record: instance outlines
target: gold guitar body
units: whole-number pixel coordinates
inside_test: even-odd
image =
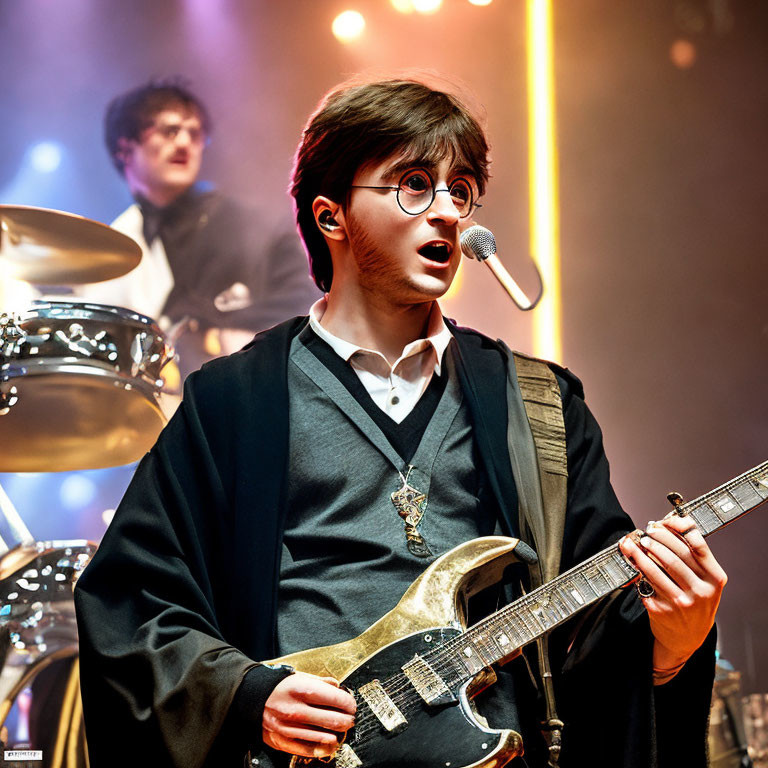
[[[458,546],[436,560],[414,581],[394,608],[357,637],[337,644],[298,652],[266,662],[270,664],[287,664],[299,671],[319,676],[330,676],[343,683],[374,661],[381,653],[404,641],[402,651],[391,666],[394,673],[414,656],[409,639],[419,641],[437,628],[455,629],[454,636],[466,628],[466,602],[473,594],[499,581],[506,566],[520,559],[515,555],[518,539],[494,536],[475,539]],[[486,737],[480,740],[478,759],[468,763],[449,762],[450,768],[497,768],[522,753],[522,737],[513,730],[490,730],[470,705],[470,697],[495,679],[491,670],[483,670],[457,693],[458,705],[446,708],[453,711],[451,718],[445,717],[447,731],[455,731],[455,724],[447,721],[455,719],[457,710],[471,727]],[[428,754],[414,755],[413,761],[386,757],[387,746],[397,739],[413,741],[423,753],[430,753],[432,745],[424,742],[425,732],[417,726],[418,715],[411,715],[406,729],[389,733],[384,729],[382,738],[375,748],[376,760],[358,758],[358,749],[354,744],[354,736],[336,755],[337,768],[401,765],[444,767],[447,761],[431,761]]]

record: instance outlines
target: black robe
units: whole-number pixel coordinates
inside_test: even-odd
[[[256,663],[276,656],[276,609],[288,450],[287,360],[290,341],[307,320],[299,317],[257,336],[242,352],[212,362],[188,378],[182,405],[140,465],[95,556],[79,580],[75,593],[80,639],[82,694],[91,761],[94,768],[128,766],[241,766],[246,750],[260,751],[263,703],[286,672]],[[714,668],[714,634],[671,683],[654,690],[651,680],[651,637],[646,614],[631,589],[580,630],[573,647],[565,630],[551,639],[561,718],[565,720],[562,766],[705,766],[706,723]],[[585,405],[579,380],[555,366],[563,396],[569,468],[569,495],[562,564],[563,571],[590,556],[633,527],[613,494],[599,428]],[[505,358],[498,344],[470,329],[452,328],[458,346],[457,369],[471,414],[478,448],[508,532],[517,535],[517,498],[506,445]]]

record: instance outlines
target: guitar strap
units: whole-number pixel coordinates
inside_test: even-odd
[[[567,465],[565,431],[560,390],[554,374],[544,361],[511,351],[500,341],[507,354],[508,365],[507,376],[508,440],[511,465],[519,496],[520,531],[528,533],[539,557],[538,562],[529,566],[531,586],[535,588],[557,576],[560,568],[567,499]],[[563,722],[558,718],[548,650],[548,636],[544,635],[537,642],[537,655],[546,708],[546,718],[542,725],[542,732],[548,747],[550,766],[558,766]]]

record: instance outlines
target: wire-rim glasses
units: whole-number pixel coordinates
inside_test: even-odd
[[[396,186],[390,185],[379,186],[365,185],[350,185],[354,189],[366,189],[396,191],[398,205],[406,214],[416,216],[428,210],[434,201],[437,192],[448,192],[451,196],[452,201],[459,213],[459,218],[465,218],[471,214],[474,208],[482,207],[480,203],[475,203],[472,185],[467,179],[460,177],[454,179],[448,187],[437,189],[430,173],[425,169],[410,169],[404,173]]]

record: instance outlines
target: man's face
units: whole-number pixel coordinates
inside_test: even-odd
[[[137,140],[121,139],[125,177],[132,192],[140,194],[157,205],[166,205],[171,202],[194,183],[200,170],[205,140],[200,118],[196,113],[179,108],[164,109],[155,115],[152,124],[144,129]]]
[[[359,170],[353,179],[345,214],[347,233],[357,270],[356,278],[362,287],[397,305],[415,304],[437,299],[448,290],[461,261],[460,232],[471,224],[471,213],[462,219],[461,200],[471,194],[473,201],[478,200],[477,184],[469,171],[446,159],[435,166],[404,165],[397,156]],[[400,187],[400,199],[405,207],[413,211],[428,205],[424,211],[412,216],[400,207],[395,189],[365,189],[355,187],[381,187]],[[430,184],[437,191],[429,205],[431,191],[421,194]]]

